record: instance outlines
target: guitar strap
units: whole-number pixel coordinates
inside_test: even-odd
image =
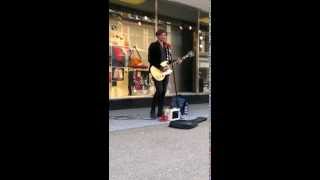
[[[172,56],[171,49],[170,48],[166,48],[167,58],[167,60],[170,62],[168,63],[172,63]]]

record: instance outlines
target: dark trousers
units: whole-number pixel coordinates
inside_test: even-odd
[[[155,113],[156,106],[158,106],[158,116],[159,116],[163,114],[163,109],[165,97],[166,92],[168,83],[169,81],[169,76],[166,76],[164,80],[160,81],[158,81],[153,78],[152,78],[155,84],[156,91],[153,98],[151,108],[151,113]]]

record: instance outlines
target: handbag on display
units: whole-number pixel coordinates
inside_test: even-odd
[[[137,68],[148,68],[148,66],[144,64],[141,57],[139,52],[136,47],[137,46],[134,46],[134,50],[131,50],[130,59],[129,57],[129,62],[128,66],[130,67]]]
[[[122,68],[114,68],[113,74],[113,78],[111,79],[118,81],[120,81],[124,79],[124,77],[123,73],[124,73]]]
[[[124,66],[125,62],[125,54],[122,48],[122,47],[117,46],[113,46],[112,48],[113,54],[112,53],[113,57],[113,65],[116,66],[120,66],[120,67]]]
[[[112,80],[118,80],[119,78],[119,73],[117,69],[114,69],[113,72]]]
[[[142,81],[141,72],[136,72],[134,78],[134,86],[135,90],[142,90],[143,88],[143,82]]]

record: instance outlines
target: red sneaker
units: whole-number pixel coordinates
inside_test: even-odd
[[[168,121],[168,116],[164,115],[162,115],[161,117],[160,115],[160,120],[161,122],[165,122]]]

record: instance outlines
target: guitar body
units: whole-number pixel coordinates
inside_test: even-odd
[[[151,65],[150,72],[152,76],[155,80],[160,81],[164,80],[164,79],[166,76],[167,75],[171,74],[172,70],[170,69],[169,69],[165,71],[163,71],[154,66],[152,66]]]
[[[173,72],[170,68],[168,64],[168,61],[164,61],[160,64],[161,66],[162,68],[163,66],[162,70],[154,66],[151,66],[150,68],[150,72],[152,76],[155,80],[160,81],[164,80],[165,77]],[[182,57],[182,61],[183,60],[189,57],[193,57],[194,55],[193,51],[189,51],[186,55]]]

